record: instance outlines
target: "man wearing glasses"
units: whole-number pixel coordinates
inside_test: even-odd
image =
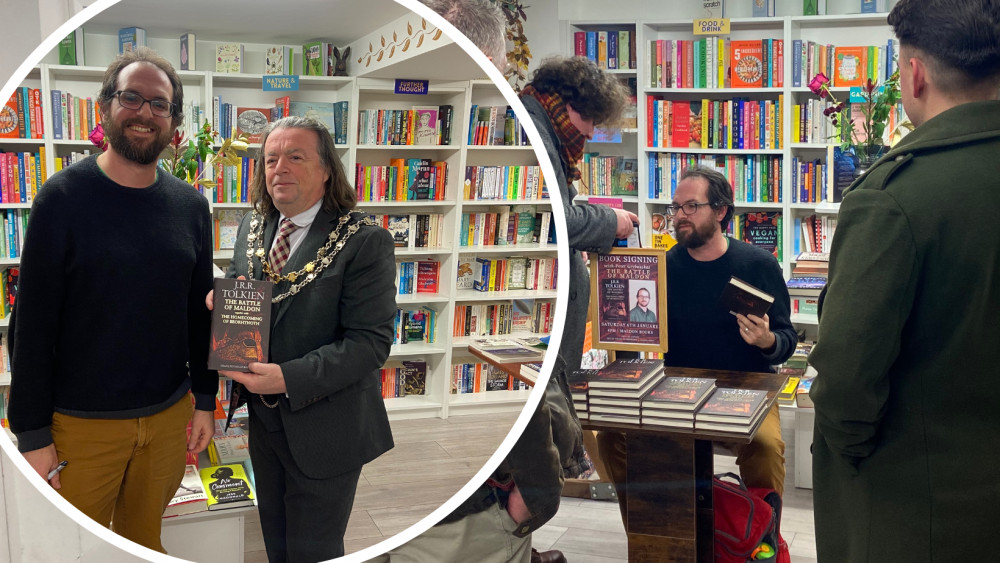
[[[182,118],[182,85],[171,64],[151,50],[142,47],[117,57],[106,70],[97,103],[109,145],[103,153],[86,159],[52,176],[39,191],[33,206],[22,255],[16,307],[10,326],[13,374],[9,417],[21,452],[38,474],[83,513],[127,538],[161,553],[160,526],[163,510],[182,481],[186,452],[201,452],[211,438],[217,374],[207,369],[210,317],[203,298],[212,287],[212,224],[206,199],[186,183],[156,168],[158,158]],[[51,472],[62,461],[69,462],[61,473]],[[190,420],[193,431],[188,439],[185,430]]]
[[[665,208],[666,215],[672,220],[678,244],[667,253],[667,298],[669,350],[663,357],[666,366],[753,372],[768,372],[792,355],[798,337],[790,321],[790,300],[780,266],[768,251],[726,236],[725,232],[734,212],[733,189],[723,175],[711,169],[692,167],[684,172],[676,188],[672,204]],[[774,489],[781,495],[785,476],[784,451],[778,409],[776,404],[766,417],[751,443],[731,446],[744,481],[748,486]],[[733,315],[720,302],[720,295],[733,275],[774,296],[774,303],[764,317]],[[624,441],[621,434],[601,433],[599,437],[601,455],[609,466],[614,481],[618,486],[620,505],[624,511]]]

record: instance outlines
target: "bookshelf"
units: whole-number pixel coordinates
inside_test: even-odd
[[[782,72],[784,80],[780,86],[753,88],[714,87],[702,88],[663,87],[653,84],[650,42],[657,40],[695,40],[692,19],[651,21],[639,18],[607,21],[582,20],[566,22],[564,52],[570,55],[576,53],[576,32],[634,29],[637,43],[636,70],[638,89],[638,133],[623,131],[621,145],[589,143],[586,151],[597,151],[604,155],[635,154],[639,160],[639,195],[635,198],[622,197],[625,208],[637,212],[641,222],[643,243],[651,240],[651,217],[671,202],[669,182],[658,195],[649,188],[655,179],[650,160],[678,164],[683,161],[712,160],[718,162],[751,159],[765,159],[780,165],[780,174],[772,176],[774,189],[768,190],[770,198],[762,198],[759,188],[754,197],[745,197],[737,185],[736,214],[751,212],[781,212],[782,220],[779,236],[782,249],[780,264],[787,279],[794,269],[798,234],[797,222],[814,215],[819,218],[835,219],[840,204],[827,201],[800,203],[793,196],[793,158],[806,162],[817,161],[826,164],[833,147],[824,141],[793,143],[792,108],[817,97],[806,88],[811,72],[801,86],[793,86],[791,47],[796,40],[824,45],[884,45],[893,35],[886,21],[887,13],[813,16],[790,15],[766,18],[739,17],[730,19],[732,41],[769,39],[782,42],[784,49]],[[724,102],[735,98],[773,104],[775,113],[784,117],[775,128],[772,137],[754,149],[730,149],[660,146],[648,137],[653,125],[647,106],[652,100],[699,102],[704,99]],[[817,323],[814,315],[794,315],[792,321],[814,339]],[[841,100],[847,97],[848,88],[834,88]],[[717,80],[710,86],[728,86]],[[617,77],[623,70],[611,70]],[[588,199],[582,195],[577,200]]]
[[[436,339],[432,342],[394,343],[389,361],[420,360],[427,362],[425,394],[385,399],[390,418],[447,417],[451,414],[475,414],[521,410],[529,391],[494,391],[462,395],[451,393],[452,365],[472,358],[452,332],[455,306],[473,304],[510,304],[515,300],[542,301],[555,304],[556,290],[464,291],[456,290],[459,255],[500,259],[511,257],[556,258],[557,244],[540,244],[461,246],[458,241],[463,214],[488,212],[499,206],[530,205],[541,211],[552,212],[547,194],[515,192],[515,198],[465,200],[463,187],[467,166],[537,167],[538,161],[531,146],[476,146],[468,144],[471,106],[507,106],[506,100],[493,83],[470,74],[466,79],[430,79],[427,96],[395,94],[393,78],[362,76],[336,77],[299,77],[299,90],[291,92],[261,91],[262,74],[225,74],[207,70],[179,71],[185,91],[185,114],[195,102],[211,124],[215,96],[240,107],[271,107],[278,96],[289,95],[292,101],[348,103],[347,143],[338,144],[338,154],[353,184],[357,166],[388,166],[391,159],[427,159],[447,165],[444,198],[435,200],[360,201],[357,210],[374,215],[441,215],[440,246],[397,248],[396,262],[438,261],[438,291],[397,296],[397,308],[404,310],[429,309],[436,314]],[[99,151],[87,140],[54,139],[51,95],[54,90],[71,93],[75,96],[96,98],[107,61],[115,54],[116,36],[87,33],[88,62],[96,66],[64,66],[53,63],[52,53],[21,84],[41,91],[45,133],[44,138],[0,140],[0,150],[36,153],[44,149],[47,174],[53,174],[56,159],[78,153]],[[415,106],[453,106],[451,145],[383,145],[359,142],[360,111],[376,109],[409,110]],[[439,49],[421,56],[420,65],[468,67],[455,59],[468,57],[461,49]],[[169,30],[160,33],[150,25],[148,44],[169,59],[176,58],[176,36]],[[212,189],[205,190],[213,216],[227,210],[249,211],[250,203],[217,203]],[[214,252],[214,261],[225,269],[233,250],[221,249]],[[215,42],[199,33],[198,52],[211,52]],[[250,62],[264,46],[246,42],[246,58]],[[30,203],[0,204],[0,213],[10,209],[30,209]],[[17,257],[0,261],[3,266],[17,266]],[[251,145],[247,155],[253,157],[259,152],[259,145]],[[6,330],[7,319],[0,319],[0,330]],[[207,68],[207,61],[199,60],[199,68]]]

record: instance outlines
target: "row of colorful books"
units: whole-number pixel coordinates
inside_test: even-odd
[[[0,138],[23,138],[40,139],[44,137],[44,129],[42,116],[43,108],[40,90],[23,86],[16,89],[4,105],[0,107]]]
[[[453,326],[453,337],[471,336],[499,336],[517,333],[527,333],[546,334],[551,331],[555,305],[551,300],[514,300],[514,302],[464,305],[456,305]]]
[[[485,362],[466,362],[452,364],[451,394],[463,394],[496,391],[523,390],[528,388],[526,384],[508,374],[502,370]]]
[[[552,228],[550,211],[539,212],[535,205],[516,205],[512,206],[491,206],[488,211],[476,213],[463,213],[458,238],[460,247],[505,246],[514,246],[528,244],[546,245],[549,241]]]
[[[831,79],[831,87],[856,87],[864,85],[869,78],[876,82],[883,82],[895,71],[894,59],[898,54],[898,39],[889,39],[885,45],[853,46],[837,46],[830,44],[820,44],[809,40],[795,39],[792,43],[791,55],[792,67],[792,87],[805,87],[817,73],[822,73]]]
[[[776,150],[782,148],[783,106],[783,95],[778,95],[776,100],[755,100],[739,97],[728,100],[672,100],[661,97],[647,97],[647,142],[650,147],[675,148]]]
[[[253,482],[251,464],[248,458],[245,462],[217,465],[201,468],[191,464],[187,465],[180,486],[164,510],[163,518],[173,517],[205,511],[214,511],[256,505],[255,486]]]
[[[447,162],[421,158],[395,158],[390,160],[388,165],[372,165],[356,164],[355,177],[355,186],[359,201],[383,201],[444,200],[448,189],[448,167]]]
[[[39,189],[47,179],[46,149],[42,145],[37,153],[25,152],[0,152],[0,203],[30,203]]]
[[[624,30],[574,31],[574,47],[575,55],[585,57],[597,64],[599,68],[612,70],[617,69],[636,69],[636,37],[634,29]]]
[[[615,196],[638,196],[638,159],[619,156],[604,156],[598,153],[585,153],[579,167],[582,177],[582,181],[578,191],[579,195]]]
[[[440,248],[446,238],[444,234],[444,214],[370,214],[369,217],[377,224],[388,230],[393,236],[395,247],[403,249],[428,248]]]
[[[413,342],[436,343],[436,325],[438,314],[434,309],[427,307],[422,307],[418,309],[398,309],[394,319],[394,335],[393,344],[405,344]]]
[[[514,166],[467,166],[463,189],[463,200],[525,200],[548,199],[548,194],[541,172],[541,168],[536,165],[518,165]]]
[[[394,398],[418,395],[424,395],[426,391],[427,367],[426,361],[418,359],[417,360],[389,361],[380,371],[380,390],[383,398]]]
[[[481,292],[490,292],[514,290],[556,290],[557,259],[553,257],[543,258],[526,258],[522,257],[496,258],[476,257],[476,264],[473,269],[473,290]]]
[[[452,105],[442,105],[440,106],[414,106],[410,109],[396,109],[380,108],[364,109],[359,112],[358,144],[365,145],[451,145],[451,132],[454,110]]]
[[[649,88],[781,88],[784,83],[784,41],[779,39],[732,40],[722,37],[710,36],[692,40],[653,40],[648,43],[646,54],[650,73]]]
[[[684,171],[693,166],[700,166],[714,169],[726,176],[734,190],[734,200],[738,203],[782,202],[783,170],[784,163],[781,156],[764,154],[732,155],[681,153],[651,153],[648,158],[649,183],[648,194],[651,199],[671,200]]]
[[[662,361],[637,359],[617,360],[600,370],[578,370],[571,375],[571,390],[576,410],[592,420],[673,427],[700,430],[714,430],[738,433],[750,433],[765,415],[766,390],[718,388],[714,379],[670,376]]]
[[[795,223],[795,242],[797,247],[796,256],[801,252],[816,253],[829,253],[832,246],[833,238],[835,234],[838,220],[836,215],[822,214],[796,218]],[[809,273],[825,273],[825,268],[822,272],[814,271]]]
[[[423,261],[402,261],[396,263],[396,276],[397,294],[401,295],[424,294],[436,294],[439,288],[440,262],[431,260]]]

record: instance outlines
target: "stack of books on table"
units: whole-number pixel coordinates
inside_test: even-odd
[[[641,399],[665,377],[663,360],[624,359],[616,361],[601,369],[589,380],[588,396],[589,420],[638,424],[641,420]]]
[[[697,412],[695,416],[695,430],[713,430],[738,433],[749,433],[766,414],[764,407],[766,400],[766,391],[762,390],[722,388],[717,388]]]
[[[580,369],[572,371],[569,375],[568,382],[575,411],[581,420],[587,420],[589,417],[588,394],[589,390],[589,381],[596,376],[599,371],[598,369]]]
[[[693,429],[694,425],[695,412],[707,399],[715,387],[715,380],[708,378],[676,377],[666,377],[642,399],[641,408],[641,424]]]
[[[202,483],[197,466],[188,464],[180,485],[163,514],[163,518],[178,516],[208,510],[208,498]]]

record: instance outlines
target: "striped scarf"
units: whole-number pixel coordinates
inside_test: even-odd
[[[583,157],[586,138],[571,122],[565,103],[558,93],[542,93],[535,90],[533,86],[529,84],[522,89],[520,93],[521,97],[529,96],[537,100],[546,111],[560,143],[560,154],[563,160],[566,176],[569,181],[581,179],[581,172],[577,166]]]

